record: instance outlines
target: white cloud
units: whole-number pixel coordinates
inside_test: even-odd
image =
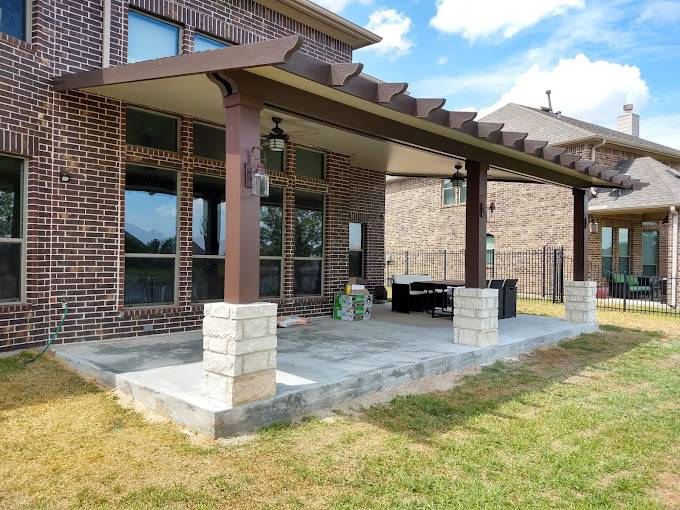
[[[671,23],[680,21],[680,2],[677,1],[662,0],[646,3],[636,21],[640,22]]]
[[[634,103],[638,112],[647,103],[650,94],[647,84],[642,78],[638,67],[603,61],[592,61],[582,53],[571,59],[561,59],[553,69],[543,69],[538,65],[534,65],[516,79],[512,87],[506,92],[491,106],[480,112],[480,117],[510,102],[536,107],[547,104],[545,92],[549,88],[552,92],[552,100],[554,109],[562,112],[566,115],[587,121],[611,125],[624,103]]]
[[[435,15],[430,21],[431,26],[444,33],[461,34],[465,39],[473,41],[500,33],[505,38],[510,38],[520,31],[538,23],[541,19],[562,15],[572,8],[583,8],[586,0],[437,0],[437,10]]]
[[[398,12],[393,9],[380,9],[371,14],[366,28],[371,31],[382,37],[382,41],[378,43],[365,48],[365,51],[374,51],[381,55],[395,58],[409,53],[413,45],[413,41],[408,36],[412,23],[411,19],[403,13]]]
[[[448,61],[448,57],[444,56],[440,56],[437,60],[437,64],[442,65],[446,64]]]
[[[641,114],[640,123],[640,134],[642,138],[680,150],[680,129],[677,128],[680,126],[680,114],[668,114],[670,115],[653,116],[647,117]]]

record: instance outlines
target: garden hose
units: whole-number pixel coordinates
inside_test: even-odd
[[[37,356],[33,358],[28,359],[24,364],[25,365],[37,361],[49,348],[54,342],[61,331],[67,317],[68,313],[68,305],[64,302],[63,308],[63,312],[60,321],[55,329],[51,334],[47,343]]]

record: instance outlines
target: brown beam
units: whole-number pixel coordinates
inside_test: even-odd
[[[246,165],[250,160],[252,148],[260,146],[260,116],[263,105],[259,99],[239,94],[225,96],[224,101],[226,128],[226,230],[225,283],[224,302],[237,304],[254,302],[259,300],[259,254],[260,202],[259,197],[253,196],[246,182]]]
[[[486,288],[486,265],[485,261],[486,245],[486,212],[488,163],[466,160],[467,186],[466,209],[466,242],[465,265],[465,287],[470,288]]]
[[[574,200],[573,204],[574,208],[573,215],[573,278],[574,281],[586,281],[587,259],[588,235],[587,228],[587,207],[585,193],[583,189],[573,188],[573,194]]]

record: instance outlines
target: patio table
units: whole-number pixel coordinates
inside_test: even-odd
[[[453,317],[453,305],[450,312],[446,310],[446,301],[444,301],[441,312],[437,312],[437,309],[435,299],[435,294],[437,290],[445,291],[449,288],[464,287],[466,283],[462,280],[432,280],[428,281],[423,281],[413,282],[410,287],[414,290],[426,291],[428,302],[431,303],[431,309],[432,317],[441,316],[448,316]]]

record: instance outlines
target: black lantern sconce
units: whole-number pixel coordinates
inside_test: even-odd
[[[462,164],[459,162],[454,165],[455,171],[451,178],[451,183],[453,187],[460,187],[464,185],[466,180],[466,176],[459,171],[462,169]]]
[[[269,150],[273,152],[284,152],[286,143],[290,137],[278,126],[283,120],[277,117],[273,117],[272,120],[274,122],[275,126],[266,137]]]

